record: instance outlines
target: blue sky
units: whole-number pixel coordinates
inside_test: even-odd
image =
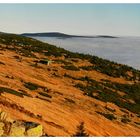
[[[136,36],[140,36],[140,4],[62,4],[57,4],[0,4],[0,31],[7,32],[17,33],[32,32],[50,32],[54,31],[67,33],[70,34],[93,35],[117,35]]]

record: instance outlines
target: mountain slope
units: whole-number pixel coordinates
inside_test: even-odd
[[[91,136],[139,136],[140,134],[140,93],[140,71],[136,70],[131,67],[119,64],[93,56],[73,53],[49,44],[45,43],[26,37],[10,34],[0,34],[0,107],[5,111],[9,113],[13,119],[34,122],[42,124],[45,134],[51,136],[71,136],[75,134],[78,125],[82,122],[84,122],[85,132]]]

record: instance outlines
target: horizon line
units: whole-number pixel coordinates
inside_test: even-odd
[[[50,31],[46,32],[42,31],[43,32],[39,31],[41,32],[23,32],[19,33],[13,32],[6,32],[0,31],[0,33],[14,34],[19,35],[25,34],[29,34],[42,33],[60,33],[68,35],[79,36],[107,36],[120,37],[140,37],[140,35],[119,35],[105,34],[75,34],[67,33],[59,31]]]

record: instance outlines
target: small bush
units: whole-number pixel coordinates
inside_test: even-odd
[[[17,96],[22,97],[26,96],[31,97],[30,95],[25,92],[19,92],[15,90],[8,88],[4,87],[0,87],[0,93],[3,93],[4,92],[12,94]]]
[[[80,70],[80,69],[73,65],[65,65],[67,66],[63,66],[61,67],[67,70],[78,71]]]
[[[52,98],[52,96],[47,94],[48,93],[40,92],[39,91],[39,95],[44,96],[50,98]]]
[[[49,60],[47,59],[43,59],[38,61],[40,62],[38,63],[44,64],[48,64]]]
[[[42,86],[40,86],[34,83],[28,82],[24,84],[25,87],[31,90],[36,90]]]
[[[71,99],[67,98],[65,98],[65,100],[71,103],[75,103],[75,101]]]
[[[4,65],[6,64],[0,61],[0,65]]]
[[[140,118],[140,113],[139,113],[137,114],[135,115]]]
[[[64,60],[58,59],[54,60],[55,62],[67,65],[71,65],[72,63]]]
[[[89,136],[85,131],[84,126],[84,122],[81,122],[79,126],[77,126],[77,130],[76,134],[72,135],[75,137],[89,137]]]
[[[44,101],[50,102],[50,103],[52,102],[48,99],[37,96],[35,97]]]
[[[121,122],[126,123],[131,122],[131,120],[127,118],[123,118],[122,117]]]
[[[135,124],[140,125],[140,122],[134,122]]]
[[[32,97],[32,96],[25,91],[24,90],[18,90],[23,93],[22,94],[25,96]]]
[[[115,114],[108,114],[96,111],[96,113],[100,114],[101,115],[110,120],[116,120],[117,118],[113,115]]]

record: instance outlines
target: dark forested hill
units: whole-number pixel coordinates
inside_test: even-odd
[[[89,36],[75,35],[70,35],[62,33],[56,32],[50,32],[46,33],[25,33],[20,35],[26,36],[39,37],[54,37],[69,38],[73,37],[88,38],[117,38],[114,36],[103,35],[93,36]]]

